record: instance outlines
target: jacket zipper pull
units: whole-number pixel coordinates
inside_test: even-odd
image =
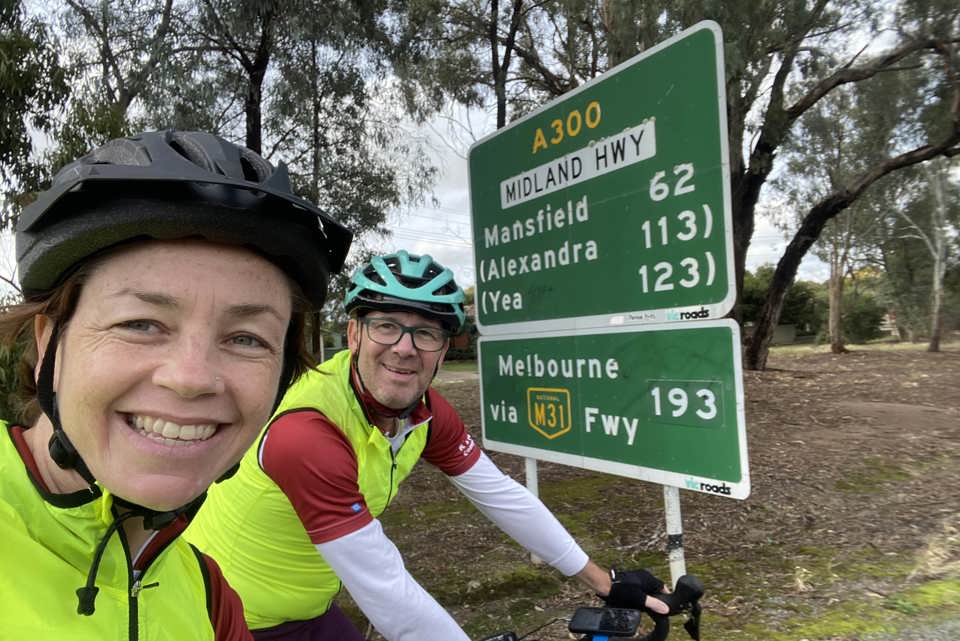
[[[159,585],[159,582],[155,582],[150,584],[144,585],[141,584],[141,580],[137,579],[131,587],[130,594],[132,598],[137,598],[140,592],[146,589],[155,587]]]

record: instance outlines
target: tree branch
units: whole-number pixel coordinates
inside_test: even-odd
[[[68,4],[80,15],[89,32],[99,40],[101,53],[105,70],[109,69],[110,73],[118,85],[118,90],[121,94],[125,93],[124,78],[117,60],[110,46],[109,37],[105,29],[88,8],[75,0],[68,0]]]
[[[0,281],[2,281],[22,295],[22,291],[18,284],[12,279],[4,275],[0,274]]]
[[[236,41],[230,31],[219,16],[210,0],[203,0],[203,3],[208,10],[208,14],[212,20],[217,31],[226,41],[225,46],[213,38],[208,36],[208,40],[222,47],[221,51],[228,53],[232,52],[233,56],[237,59],[244,68],[249,70],[253,65],[242,45]]]
[[[833,89],[841,85],[859,81],[869,78],[881,71],[891,68],[896,63],[913,53],[929,49],[938,52],[942,52],[942,48],[946,43],[955,44],[960,41],[956,39],[950,40],[945,43],[933,38],[927,38],[906,42],[899,47],[859,67],[854,67],[846,65],[818,83],[809,91],[786,110],[790,122],[796,119]]]

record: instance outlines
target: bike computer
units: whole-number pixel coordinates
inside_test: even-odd
[[[641,614],[639,610],[614,608],[581,607],[576,610],[569,624],[568,628],[571,632],[601,635],[633,636],[639,626]]]

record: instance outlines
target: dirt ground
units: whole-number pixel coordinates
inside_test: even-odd
[[[704,639],[859,639],[862,631],[939,612],[960,617],[960,516],[960,343],[953,342],[940,354],[904,347],[862,349],[840,356],[810,349],[773,352],[766,372],[744,372],[751,497],[739,501],[685,491],[681,492],[687,569],[706,580]],[[402,552],[412,573],[476,637],[513,628],[521,634],[558,616],[569,616],[575,606],[599,604],[574,580],[563,580],[552,569],[531,567],[523,553],[472,509],[438,473],[421,463],[385,517],[385,527]],[[661,487],[551,464],[540,464],[541,497],[596,560],[621,567],[649,567],[668,577]],[[449,375],[438,385],[480,437],[479,387],[475,377]],[[522,459],[492,452],[493,460],[523,483]],[[532,636],[543,640],[571,638],[562,624],[555,624]],[[677,625],[671,639],[688,638]]]

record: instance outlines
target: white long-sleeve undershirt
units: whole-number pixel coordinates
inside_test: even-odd
[[[583,570],[588,561],[588,556],[542,502],[523,486],[502,472],[485,454],[481,453],[480,457],[470,469],[460,475],[449,477],[451,481],[482,513],[518,543],[566,576],[571,576]]]
[[[343,583],[354,600],[376,629],[389,641],[423,641],[427,639],[442,639],[452,641],[471,641],[453,619],[416,581],[406,569],[399,552],[384,532],[378,520],[374,520],[360,529],[330,542],[315,545]]]
[[[447,641],[470,641],[454,620],[408,572],[396,547],[384,532],[379,521],[374,520],[358,530],[337,539],[316,546],[375,628],[389,641],[422,641],[426,639],[443,639]],[[521,485],[501,472],[484,453],[468,471],[449,479],[487,517],[521,545],[568,577],[579,572],[587,565],[588,557],[542,502]]]

